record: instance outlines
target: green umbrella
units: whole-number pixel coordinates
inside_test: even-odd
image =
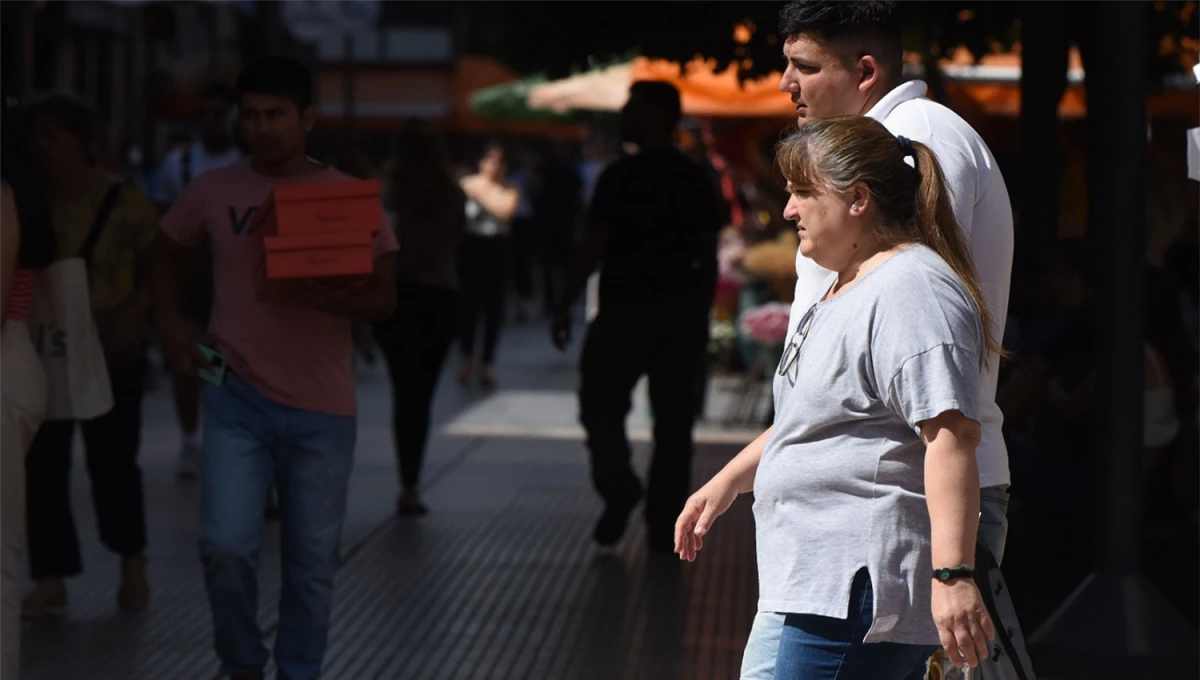
[[[527,104],[528,93],[533,86],[546,82],[546,78],[541,74],[474,91],[469,98],[469,104],[472,111],[481,116],[494,119],[530,121],[569,121],[572,117],[548,111],[530,109]]]
[[[543,121],[573,123],[595,122],[602,115],[589,111],[568,111],[559,113],[554,111],[530,108],[527,102],[530,90],[535,86],[549,82],[543,74],[535,75],[475,91],[469,97],[469,106],[474,113],[484,117],[499,120],[539,122]]]

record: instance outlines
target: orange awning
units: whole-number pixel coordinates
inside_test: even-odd
[[[675,62],[638,58],[628,63],[588,72],[531,88],[528,100],[529,107],[564,112],[571,110],[619,111],[627,100],[629,85],[638,80],[668,81],[680,91],[685,115],[700,117],[793,117],[794,109],[790,99],[778,91],[779,72],[740,85],[732,68],[715,74],[715,61],[693,60],[683,72]],[[1020,110],[1020,59],[1018,54],[986,55],[977,65],[957,52],[954,58],[942,60],[941,65],[951,108],[976,112],[986,116],[1016,117]],[[1072,50],[1068,65],[1068,87],[1059,105],[1059,115],[1066,120],[1086,117],[1084,74],[1077,52]],[[1196,108],[1194,90],[1167,89],[1152,95],[1147,102],[1150,116],[1192,115]]]
[[[778,91],[778,74],[739,85],[733,68],[714,74],[715,61],[694,60],[681,74],[679,65],[673,62],[640,57],[628,63],[585,73],[563,80],[533,87],[529,96],[529,107],[564,112],[570,110],[619,111],[626,101],[630,84],[640,80],[668,81],[680,91],[685,115],[703,117],[785,117],[794,115],[794,108],[790,101]]]

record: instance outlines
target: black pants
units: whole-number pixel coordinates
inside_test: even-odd
[[[108,368],[114,396],[114,408],[108,413],[95,419],[81,422],[87,466],[101,541],[113,552],[126,558],[140,554],[146,547],[145,514],[141,471],[137,463],[142,421],[141,412],[146,370],[145,357],[121,363],[109,361]],[[69,577],[82,572],[82,562],[70,500],[72,448],[75,421],[45,422],[36,436],[26,457],[27,479],[27,530],[32,579]]]
[[[624,429],[633,390],[641,376],[648,375],[650,400],[654,419],[654,449],[646,493],[645,517],[651,536],[668,536],[689,494],[698,369],[707,337],[707,309],[700,310],[696,304],[665,304],[650,306],[610,305],[601,311],[589,328],[581,360],[580,417],[586,432],[594,487],[608,504],[627,504],[641,493],[641,484],[631,465],[631,449]]]
[[[490,237],[468,236],[461,247],[459,261],[459,274],[461,282],[460,319],[459,327],[461,352],[465,358],[473,358],[476,338],[476,323],[482,315],[484,324],[482,357],[483,364],[493,364],[500,331],[504,320],[508,266],[510,246],[508,237]]]
[[[410,488],[418,487],[423,458],[430,428],[431,408],[443,364],[455,334],[458,317],[457,293],[450,289],[403,281],[398,283],[396,311],[388,320],[375,324],[375,334],[390,373],[393,398],[393,430],[402,486]]]

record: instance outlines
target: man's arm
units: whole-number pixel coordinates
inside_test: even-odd
[[[337,287],[315,280],[299,285],[296,294],[303,303],[332,315],[358,320],[383,320],[391,316],[396,306],[396,289],[394,275],[396,253],[391,251],[376,258],[374,270],[367,281],[361,285],[348,287]]]
[[[626,203],[623,197],[623,175],[615,166],[609,166],[598,178],[595,190],[585,215],[583,233],[575,247],[568,267],[563,296],[558,302],[559,308],[565,311],[583,291],[592,273],[596,270],[603,258],[612,229],[623,222]]]
[[[195,375],[198,369],[210,368],[208,360],[195,345],[209,340],[198,326],[184,317],[180,311],[181,292],[186,281],[199,270],[202,259],[200,249],[183,245],[164,233],[158,233],[153,244],[149,265],[151,288],[151,302],[153,306],[154,316],[163,344],[176,371],[186,375]]]
[[[608,228],[597,224],[589,224],[584,231],[572,254],[568,268],[563,296],[557,303],[561,308],[568,308],[583,291],[589,278],[599,265],[603,257],[609,236]]]
[[[557,303],[552,323],[551,338],[554,345],[561,350],[565,350],[570,341],[571,331],[570,306],[583,290],[591,274],[600,263],[607,244],[609,233],[607,229],[595,223],[589,223],[571,258],[563,296]]]
[[[160,232],[156,237],[151,248],[148,264],[152,310],[156,319],[160,324],[164,321],[171,322],[182,317],[179,307],[184,283],[198,272],[202,260],[201,249],[187,246]]]

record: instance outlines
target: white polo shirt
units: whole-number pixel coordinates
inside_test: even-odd
[[[892,133],[929,146],[937,156],[950,191],[955,216],[968,240],[985,299],[992,316],[993,337],[1003,338],[1009,298],[1014,242],[1012,208],[1004,180],[992,154],[978,133],[964,120],[950,109],[925,97],[928,85],[921,81],[909,81],[887,93],[866,115],[881,122]],[[982,441],[976,452],[981,488],[1010,484],[1007,449],[1002,435],[1003,415],[995,401],[998,383],[999,355],[991,354],[988,359],[988,369],[981,379],[978,409],[982,422]],[[807,309],[800,309],[813,299],[830,273],[798,253],[796,294],[791,313],[789,338]]]

